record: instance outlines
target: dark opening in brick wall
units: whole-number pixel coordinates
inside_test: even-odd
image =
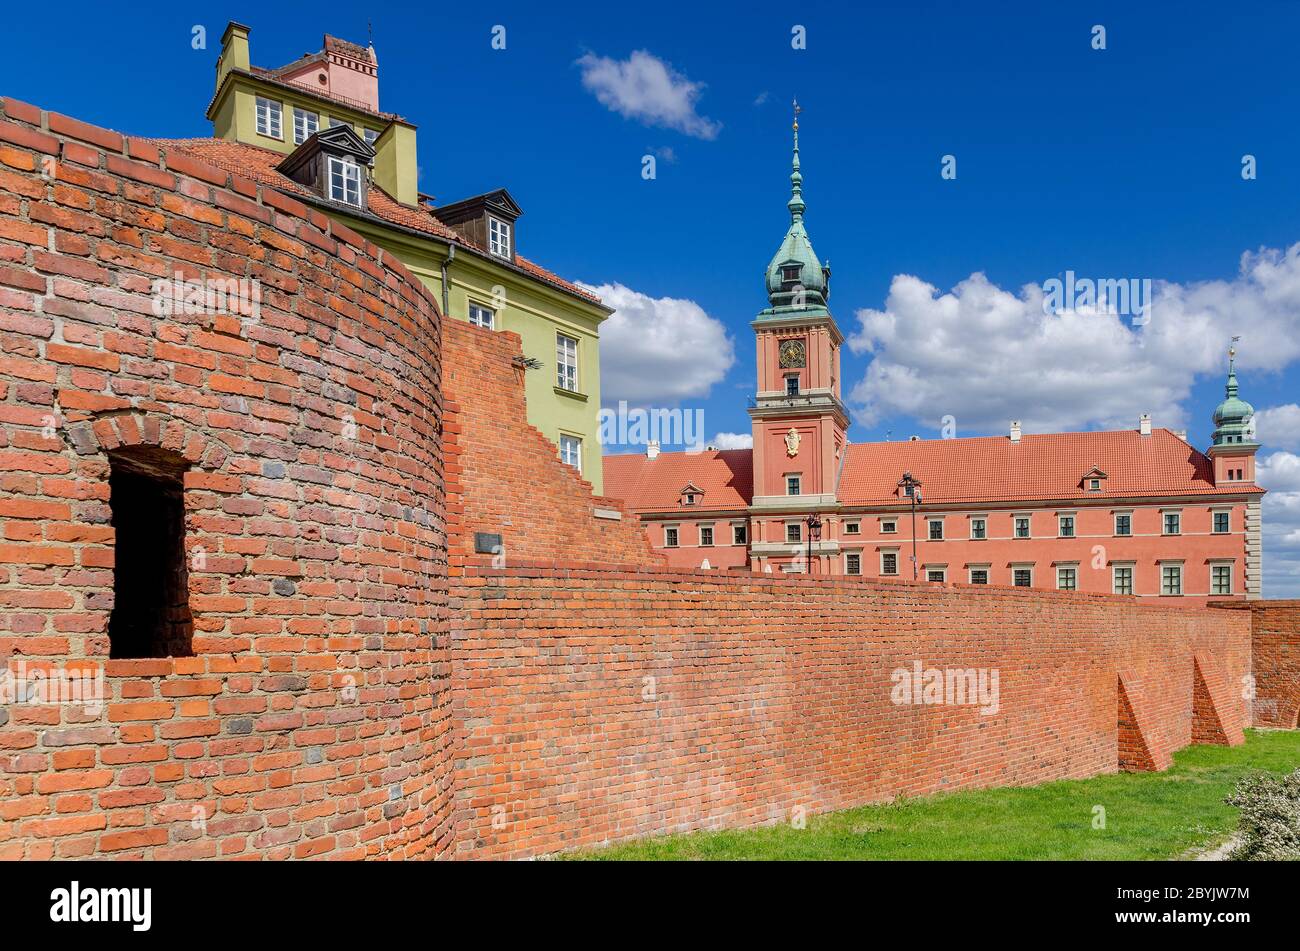
[[[186,463],[179,455],[151,447],[140,447],[110,454],[110,503],[116,538],[114,581],[114,606],[109,619],[110,657],[115,658],[145,658],[192,655],[193,627],[188,598],[188,566],[184,545],[185,531],[183,481]]]

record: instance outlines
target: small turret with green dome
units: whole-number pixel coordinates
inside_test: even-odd
[[[1212,417],[1216,427],[1213,436],[1213,446],[1253,446],[1257,445],[1253,428],[1254,406],[1238,397],[1239,389],[1234,367],[1236,351],[1235,346],[1229,348],[1229,371],[1226,386],[1226,399],[1219,404]]]
[[[792,218],[785,238],[766,269],[766,285],[770,306],[759,314],[759,319],[771,319],[801,316],[829,315],[828,308],[830,268],[821,264],[814,251],[804,225],[803,219],[806,206],[803,198],[798,139],[798,115],[801,110],[796,101],[794,105],[795,117],[793,125],[792,196],[787,204]]]

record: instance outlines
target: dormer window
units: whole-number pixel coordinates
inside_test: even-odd
[[[1101,487],[1101,480],[1096,478],[1089,480],[1089,487],[1090,491],[1100,491]]]
[[[783,265],[781,269],[782,273],[782,281],[786,283],[797,283],[800,279],[801,265],[795,264]]]
[[[1104,480],[1107,478],[1107,474],[1098,468],[1094,467],[1085,473],[1081,481],[1081,485],[1089,492],[1101,492],[1103,487]]]
[[[680,490],[681,504],[685,506],[694,506],[698,504],[699,500],[703,493],[701,489],[693,483],[689,483]]]
[[[511,248],[511,228],[509,224],[494,217],[489,217],[489,250],[492,254],[509,259],[512,255]]]
[[[332,200],[359,207],[361,203],[361,169],[350,156],[342,158],[329,156],[327,160],[328,170],[328,189],[327,196]]]

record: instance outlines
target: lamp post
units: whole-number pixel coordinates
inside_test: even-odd
[[[812,575],[812,545],[815,540],[819,540],[822,527],[822,522],[817,513],[812,513],[806,520],[806,524],[808,529],[807,550],[807,555],[808,573]]]
[[[911,508],[912,560],[914,581],[919,579],[919,568],[917,554],[916,513],[917,506],[922,502],[921,487],[922,483],[914,478],[910,471],[904,473],[903,478],[897,485],[911,499]]]

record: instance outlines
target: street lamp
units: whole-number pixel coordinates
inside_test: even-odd
[[[916,513],[917,506],[922,502],[921,482],[915,479],[910,471],[904,473],[903,477],[898,486],[911,501],[912,549],[911,559],[913,567],[914,581],[919,578],[919,568],[917,554]]]
[[[806,524],[808,529],[807,550],[807,557],[808,573],[812,575],[812,563],[811,559],[813,542],[821,539],[822,522],[817,513],[812,513],[806,520]]]

